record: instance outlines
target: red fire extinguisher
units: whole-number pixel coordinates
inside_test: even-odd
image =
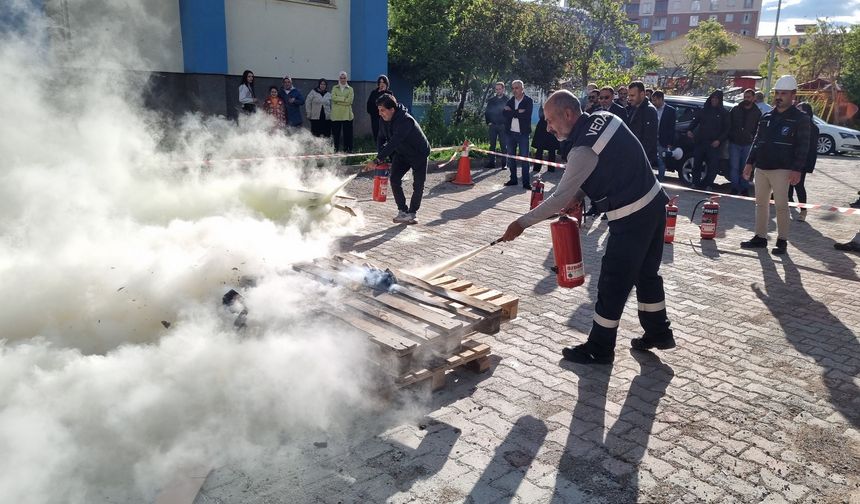
[[[716,236],[719,210],[718,195],[713,195],[708,199],[699,201],[694,208],[691,217],[691,221],[693,221],[696,210],[700,204],[704,203],[703,208],[702,218],[700,226],[700,235],[701,239],[714,239]]]
[[[678,210],[677,203],[680,195],[676,195],[666,204],[666,216],[667,214],[664,236],[664,243],[671,243],[674,241]]]
[[[379,202],[385,202],[387,198],[387,194],[389,178],[388,164],[380,164],[378,167],[377,174],[374,178],[372,200]]]
[[[544,184],[539,177],[535,177],[531,185],[531,190],[530,209],[533,209],[539,205],[540,205],[544,198]]]
[[[570,218],[566,214],[562,214],[557,221],[550,225],[554,253],[557,270],[557,281],[560,287],[570,288],[579,286],[584,283],[584,272],[578,223],[575,218]]]

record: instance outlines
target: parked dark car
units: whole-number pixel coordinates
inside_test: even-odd
[[[675,171],[685,183],[692,184],[693,153],[694,149],[693,141],[687,137],[691,122],[704,107],[707,97],[677,96],[665,95],[665,103],[675,108],[677,117],[675,147],[679,147],[684,151],[681,160],[667,159],[667,171]],[[718,175],[728,178],[728,149],[724,146],[720,166],[717,171]],[[728,112],[736,104],[724,101],[724,107]]]

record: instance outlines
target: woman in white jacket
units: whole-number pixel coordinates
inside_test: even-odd
[[[318,85],[312,91],[308,93],[305,103],[307,116],[311,122],[311,131],[314,136],[321,137],[330,137],[331,133],[331,108],[332,102],[326,79],[322,78],[318,80]]]
[[[257,100],[253,86],[254,76],[253,72],[249,70],[244,70],[242,77],[242,81],[239,86],[239,101],[242,106],[243,111],[246,113],[252,113],[256,112],[256,104]]]

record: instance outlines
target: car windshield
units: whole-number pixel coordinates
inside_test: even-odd
[[[817,116],[814,115],[813,117],[813,121],[818,125],[823,125],[827,124],[827,123]]]

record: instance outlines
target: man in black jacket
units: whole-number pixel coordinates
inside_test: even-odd
[[[665,103],[665,96],[663,91],[658,90],[653,92],[652,97],[652,103],[657,111],[658,123],[658,154],[657,158],[658,168],[658,180],[663,180],[666,168],[666,153],[673,149],[675,142],[675,132],[677,116],[675,108]]]
[[[497,152],[506,152],[506,121],[503,110],[508,101],[508,97],[505,94],[505,85],[502,81],[495,84],[495,94],[488,99],[485,110],[485,121],[488,126],[489,140],[490,150]],[[488,168],[495,168],[498,164],[500,169],[505,166],[503,158],[496,159],[494,156],[490,156],[483,167]],[[496,151],[496,144],[498,138],[499,149]]]
[[[627,112],[623,107],[614,101],[615,90],[610,86],[605,86],[599,90],[598,103],[601,109],[614,114],[626,122],[627,116]]]
[[[720,146],[727,140],[729,127],[729,115],[723,106],[723,91],[717,90],[710,95],[704,106],[691,123],[687,136],[695,141],[692,181],[695,188],[704,190],[713,184],[717,174],[720,160]],[[707,163],[705,177],[702,176],[702,167]]]
[[[729,172],[732,189],[730,194],[737,194],[748,196],[750,183],[742,177],[743,167],[749,154],[756,131],[757,126],[762,113],[755,103],[755,91],[751,89],[746,89],[743,94],[743,101],[733,107],[730,113],[729,144]]]
[[[507,154],[516,155],[519,149],[519,156],[529,157],[529,138],[531,131],[531,120],[533,109],[533,99],[525,95],[523,82],[515,79],[512,83],[513,96],[504,108],[503,113],[507,121],[507,135],[508,145]],[[515,186],[519,183],[516,170],[517,163],[516,159],[508,158],[508,165],[510,172],[510,180],[503,185],[507,186]],[[522,178],[522,187],[530,190],[529,179],[529,165],[527,161],[520,161]]]
[[[797,184],[806,165],[810,139],[810,119],[801,111],[793,106],[797,87],[796,79],[790,75],[785,75],[778,79],[773,89],[775,108],[761,117],[749,156],[743,172],[743,177],[749,181],[754,167],[758,170],[755,177],[756,213],[755,226],[755,235],[751,240],[740,243],[742,248],[753,249],[766,247],[769,218],[771,192],[773,197],[777,221],[777,241],[772,253],[778,255],[786,254],[789,225],[788,186]]]
[[[657,164],[658,124],[657,112],[655,108],[646,97],[644,83],[640,81],[634,81],[629,84],[628,89],[629,115],[626,122],[628,127],[643,147],[647,158],[653,169]]]
[[[419,124],[393,96],[385,94],[376,101],[381,120],[379,135],[377,139],[378,154],[375,160],[368,164],[367,170],[376,169],[388,156],[393,156],[391,164],[390,184],[399,213],[392,221],[396,223],[417,224],[416,216],[421,204],[427,171],[428,157],[430,153],[430,145]],[[413,192],[408,207],[402,187],[402,179],[411,168],[413,172]]]

